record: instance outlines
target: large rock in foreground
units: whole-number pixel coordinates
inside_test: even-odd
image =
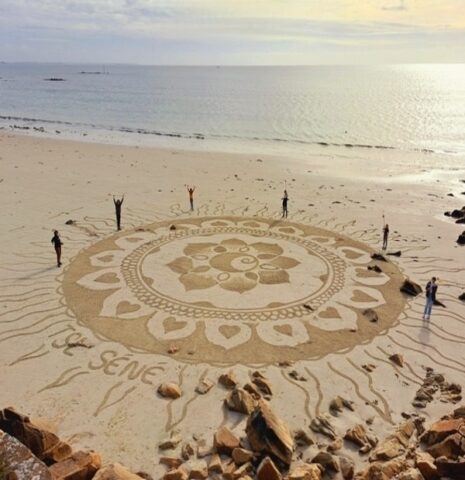
[[[422,289],[421,286],[412,281],[408,279],[405,279],[400,289],[400,291],[408,295],[412,296],[416,296],[422,293]]]
[[[5,408],[0,414],[0,429],[19,440],[24,445],[31,450],[31,452],[41,460],[48,463],[56,462],[64,459],[70,456],[72,452],[71,446],[63,442],[54,434],[32,423],[28,416],[23,415],[17,412],[12,408]]]
[[[0,478],[13,478],[17,480],[51,480],[51,475],[46,465],[36,457],[32,453],[29,449],[15,438],[0,430]]]
[[[253,451],[262,454],[267,454],[281,461],[288,466],[291,464],[294,445],[294,440],[286,424],[274,414],[266,401],[260,401],[257,407],[249,417],[247,422],[246,431],[247,436]]]

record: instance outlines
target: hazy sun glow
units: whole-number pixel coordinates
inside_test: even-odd
[[[59,0],[0,0],[0,60],[15,61],[27,60],[38,61],[115,62],[160,64],[283,64],[465,62],[465,15],[464,0],[189,0]]]

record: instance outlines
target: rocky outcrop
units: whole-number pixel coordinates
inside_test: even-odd
[[[294,442],[290,432],[286,424],[278,417],[274,414],[269,406],[265,401],[261,400],[257,407],[247,420],[246,432],[248,440],[253,450],[261,454],[268,454],[273,458],[277,458],[286,465],[290,465],[294,448]]]
[[[16,480],[28,480],[32,479],[39,480],[51,480],[51,475],[46,465],[41,461],[24,445],[20,441],[6,433],[0,431],[0,478],[12,478]]]
[[[80,451],[73,454],[65,460],[53,464],[49,469],[53,480],[91,480],[102,464],[101,458],[96,452],[84,452]]]

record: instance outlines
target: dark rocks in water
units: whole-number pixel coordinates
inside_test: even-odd
[[[465,292],[463,292],[463,293],[459,295],[458,299],[465,302]]]
[[[369,265],[367,268],[368,270],[377,272],[378,273],[382,273],[382,269],[378,266],[377,265],[371,266]]]
[[[68,225],[75,225],[76,222],[74,220],[70,219],[66,221],[65,224]]]
[[[400,257],[402,254],[402,252],[401,251],[398,251],[394,252],[388,252],[387,255],[392,256]]]
[[[462,234],[460,234],[457,240],[457,243],[460,245],[465,245],[465,231],[463,231]]]
[[[386,258],[381,254],[375,253],[374,252],[371,256],[372,259],[375,260],[387,262]]]
[[[416,296],[423,292],[421,286],[412,281],[408,279],[406,279],[400,288],[400,291],[408,295],[412,296]]]

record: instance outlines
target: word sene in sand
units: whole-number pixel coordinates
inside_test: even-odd
[[[386,262],[381,273],[366,269],[372,261],[370,248],[343,235],[309,225],[262,218],[227,217],[223,216],[180,219],[160,222],[117,234],[94,245],[77,256],[65,272],[63,288],[66,303],[81,323],[105,338],[142,351],[166,355],[173,343],[179,350],[175,358],[188,362],[200,361],[221,364],[247,363],[316,358],[332,352],[342,351],[370,340],[396,323],[405,301],[399,293],[402,276],[395,264]],[[362,313],[367,309],[375,309],[380,319],[370,323]]]

